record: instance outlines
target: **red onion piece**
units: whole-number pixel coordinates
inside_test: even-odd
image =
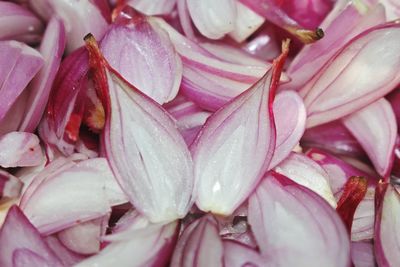
[[[359,143],[343,124],[340,119],[332,122],[320,125],[306,130],[301,140],[301,146],[310,148],[311,147],[316,147],[328,151],[335,154],[354,157],[362,158],[366,157],[365,153]]]
[[[153,222],[160,222],[171,221],[185,216],[192,203],[191,196],[194,182],[192,161],[189,150],[168,113],[162,107],[125,81],[122,77],[105,62],[94,41],[88,37],[87,45],[90,55],[91,66],[95,72],[98,94],[103,95],[104,106],[106,107],[106,123],[102,136],[103,149],[117,180],[132,203],[140,212],[144,214]]]
[[[182,76],[182,64],[179,56],[175,51],[167,33],[156,24],[150,24],[145,16],[135,12],[130,20],[122,22],[109,28],[101,42],[100,46],[104,56],[113,68],[120,73],[122,77],[152,99],[161,104],[174,99],[178,91]],[[125,8],[124,13],[125,18],[128,11]],[[124,54],[123,58],[120,54]]]
[[[237,12],[236,13],[235,28],[228,35],[233,38],[236,42],[240,43],[244,41],[260,27],[264,23],[265,19],[240,2],[236,0],[236,8]]]
[[[32,81],[28,88],[29,94],[26,105],[25,115],[19,129],[20,131],[33,132],[38,125],[45,109],[49,96],[51,88],[57,72],[60,65],[65,46],[65,31],[64,26],[61,20],[55,17],[49,21],[39,50],[45,61],[44,65]]]
[[[151,1],[145,0],[127,0],[127,4],[133,7],[143,13],[147,15],[157,15],[168,14],[172,12],[177,0],[155,0]]]
[[[265,265],[265,261],[259,253],[255,250],[247,246],[234,241],[225,240],[223,241],[224,253],[224,262],[225,266],[235,267],[256,266],[261,266]]]
[[[378,197],[382,197],[379,201],[375,226],[375,234],[374,238],[375,244],[375,254],[378,265],[383,267],[396,266],[400,266],[400,259],[398,256],[398,252],[400,249],[400,198],[399,191],[395,189],[396,185],[385,184],[381,186],[386,187]]]
[[[79,224],[63,230],[57,234],[57,236],[61,243],[68,249],[76,253],[85,255],[97,253],[100,249],[100,236],[105,235],[105,227],[103,227],[103,223],[105,219],[108,224],[109,215],[104,218],[95,219],[85,222]]]
[[[133,229],[127,229],[117,234],[119,237],[109,244],[96,255],[87,259],[76,265],[76,267],[97,267],[120,266],[140,267],[141,266],[166,266],[170,258],[175,245],[178,232],[178,225],[177,221],[175,221],[165,225],[159,224],[150,225],[139,228],[135,228],[135,224],[130,225]],[[113,235],[108,237],[112,239]]]
[[[373,8],[368,12],[361,11],[356,2],[350,1],[343,7],[339,8],[339,4],[325,19],[320,26],[325,32],[324,38],[317,42],[304,47],[296,56],[288,69],[288,73],[293,80],[284,87],[297,90],[302,90],[305,83],[310,80],[329,59],[343,46],[350,40],[365,30],[381,23],[385,22],[385,12],[382,6],[377,6]]]
[[[218,226],[215,218],[211,215],[207,215],[193,222],[183,231],[177,243],[171,262],[171,267],[209,266],[223,266],[223,244],[218,233]]]
[[[392,92],[387,96],[386,97],[387,99],[390,103],[393,110],[395,114],[398,128],[399,130],[400,122],[400,88],[398,88]]]
[[[0,100],[0,121],[4,118],[14,102],[16,101],[18,97],[23,91],[31,80],[43,65],[43,59],[39,52],[24,44],[14,41],[0,41],[0,90],[2,97]]]
[[[268,266],[350,266],[350,244],[346,229],[337,213],[320,197],[306,188],[295,183],[283,176],[272,172],[263,181],[249,200],[249,221],[258,243],[261,253],[265,255]]]
[[[368,242],[352,242],[351,245],[351,253],[352,261],[355,267],[375,267],[376,265],[374,253],[374,247],[372,243]]]
[[[347,128],[355,137],[367,153],[376,170],[381,176],[386,177],[389,175],[394,155],[394,150],[397,133],[397,127],[396,118],[389,102],[383,98],[344,118],[343,123]]]
[[[40,40],[40,35],[43,30],[43,24],[32,12],[25,8],[20,5],[15,4],[10,2],[0,1],[0,40],[7,40],[11,39],[16,40],[23,42],[35,43]]]
[[[307,123],[307,127],[311,127],[325,123],[345,116],[376,101],[383,96],[395,88],[400,83],[400,72],[393,71],[400,66],[400,47],[397,42],[400,37],[400,24],[394,22],[381,25],[367,30],[353,39],[342,48],[335,55],[302,90],[306,93],[304,100],[308,114]],[[375,72],[379,68],[379,73]]]
[[[284,91],[276,95],[274,102],[274,106],[273,106],[277,137],[276,138],[276,146],[274,154],[270,164],[270,168],[273,168],[289,155],[292,150],[299,142],[305,130],[306,116],[306,110],[303,102],[300,96],[296,93],[292,91]]]
[[[54,81],[52,90],[46,110],[45,115],[39,127],[39,132],[40,136],[47,144],[55,146],[65,155],[71,155],[74,150],[74,143],[79,139],[79,129],[81,125],[84,109],[84,101],[88,83],[87,73],[89,69],[87,52],[83,47],[72,53],[65,58],[62,63]]]
[[[222,38],[225,34],[230,32],[234,30],[236,17],[236,5],[234,0],[221,0],[217,2],[210,0],[196,1],[198,0],[186,0],[187,7],[189,11],[192,20],[199,32],[210,39],[218,39]]]
[[[39,138],[35,135],[30,133],[18,132],[11,132],[7,134],[0,137],[0,166],[7,168],[12,167],[34,166],[38,165],[42,162],[43,158],[43,154],[41,148],[39,144]]]
[[[85,258],[85,257],[79,254],[73,252],[69,250],[60,242],[58,238],[52,235],[45,237],[46,244],[47,243],[50,248],[56,255],[65,267],[66,266],[72,266],[81,261]]]
[[[40,235],[40,234],[20,210],[17,206],[13,206],[9,210],[4,224],[0,232],[0,245],[2,249],[0,251],[0,265],[3,267],[14,267],[16,262],[18,266],[29,266],[22,264],[29,262],[40,265],[28,265],[31,266],[42,266],[43,262],[47,263],[47,266],[59,267],[63,266],[59,260]],[[25,255],[15,255],[17,251]],[[32,255],[36,255],[33,258]]]
[[[259,81],[246,91],[229,102],[211,116],[205,124],[191,147],[194,163],[196,205],[202,210],[224,215],[229,215],[245,200],[258,183],[269,166],[275,148],[276,138],[275,125],[273,115],[273,100],[284,62],[288,52],[288,43],[284,43],[282,55],[275,60],[273,68],[264,75]]]
[[[55,14],[63,20],[67,35],[67,42],[66,51],[70,53],[85,44],[84,43],[83,39],[86,34],[91,33],[99,39],[101,39],[108,25],[106,20],[103,16],[101,11],[94,1],[82,0],[61,0],[57,1],[47,0],[31,0],[29,3],[32,9],[44,19],[48,20]]]
[[[20,205],[26,214],[41,233],[47,235],[75,225],[82,222],[101,217],[111,212],[110,206],[120,204],[125,202],[125,198],[111,175],[107,162],[104,158],[96,158],[98,159],[85,160],[61,171],[51,174],[46,177],[43,173],[44,178],[38,177],[35,179],[40,179],[39,184],[32,182],[30,186],[34,190],[26,189]],[[44,172],[54,170],[48,170],[44,169]],[[114,197],[119,193],[120,197]],[[50,203],[48,199],[53,199]]]
[[[183,94],[201,107],[211,111],[215,111],[234,97],[238,95],[247,89],[264,75],[265,71],[270,68],[270,64],[253,64],[247,65],[244,62],[239,64],[224,60],[203,48],[196,43],[191,41],[180,34],[163,20],[153,18],[152,22],[156,23],[168,33],[175,47],[176,51],[180,54],[183,65],[183,76],[181,88]]]
[[[337,204],[336,210],[341,217],[346,226],[350,234],[351,232],[354,215],[357,208],[365,196],[367,191],[367,187],[368,183],[366,178],[362,177],[352,176],[347,181],[344,187],[343,192]]]
[[[169,113],[175,118],[178,129],[183,137],[187,145],[191,145],[194,140],[198,134],[207,119],[212,113],[201,109],[194,103],[182,96],[175,97],[175,99],[164,106]]]
[[[34,267],[49,266],[44,258],[28,249],[21,248],[23,249],[18,249],[14,251],[12,256],[13,266],[16,267]]]
[[[329,175],[329,182],[336,199],[339,200],[343,192],[345,184],[350,177],[355,176],[359,176],[367,178],[368,182],[368,188],[365,196],[357,208],[354,215],[351,236],[352,241],[357,241],[369,239],[373,237],[374,218],[375,216],[374,207],[375,187],[378,180],[376,179],[377,175],[375,176],[358,169],[342,160],[333,156],[330,154],[321,150],[315,149],[311,149],[305,154],[320,164]]]
[[[387,19],[387,21],[390,21],[398,19],[400,16],[400,4],[398,1],[394,0],[381,0],[379,1],[385,8]]]
[[[319,195],[329,203],[332,207],[336,207],[336,201],[329,184],[330,177],[325,171],[319,164],[307,157],[301,154],[292,152],[288,157],[275,168],[275,171],[289,178],[295,182],[313,191]]]
[[[1,202],[3,198],[14,198],[18,197],[21,191],[23,185],[20,179],[5,171],[1,170],[0,171],[0,200]]]

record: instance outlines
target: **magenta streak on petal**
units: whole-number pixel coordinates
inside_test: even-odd
[[[11,40],[9,39],[17,40],[23,42],[35,43],[40,41],[40,35],[44,29],[43,24],[38,17],[26,8],[16,4],[10,2],[2,1],[0,3],[0,40]]]
[[[31,260],[36,263],[44,261],[50,266],[61,267],[62,265],[58,258],[51,250],[35,228],[29,221],[17,206],[13,206],[9,210],[5,221],[0,232],[0,247],[2,248],[0,251],[0,265],[3,267],[14,267],[13,260],[21,261],[21,263],[29,259],[21,257],[25,259],[15,259],[15,255],[16,251],[21,250],[34,254],[36,256]]]
[[[253,230],[261,252],[266,258],[269,266],[350,266],[350,244],[346,228],[337,213],[320,197],[306,188],[295,183],[283,176],[275,173],[268,174],[249,200],[249,222]]]
[[[368,155],[376,170],[386,180],[390,172],[394,157],[394,149],[397,136],[397,125],[394,112],[389,102],[383,98],[344,118],[343,123],[359,142]]]
[[[46,106],[52,85],[61,62],[61,59],[64,52],[65,44],[65,31],[63,23],[60,19],[54,17],[49,22],[39,50],[44,57],[45,61],[44,65],[32,81],[27,90],[29,91],[29,97],[26,104],[25,116],[19,128],[20,131],[32,132],[35,130],[39,123]]]
[[[0,99],[0,121],[4,118],[13,104],[26,87],[30,81],[40,69],[43,64],[43,59],[39,52],[24,44],[14,41],[0,41],[0,92],[2,97]]]

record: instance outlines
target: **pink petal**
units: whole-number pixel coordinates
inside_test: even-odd
[[[367,153],[376,170],[381,176],[386,177],[389,173],[393,162],[395,142],[397,135],[397,126],[395,114],[389,102],[383,98],[352,114],[343,119],[343,123],[347,128],[355,137]]]
[[[39,124],[47,103],[52,85],[61,62],[61,59],[64,52],[65,42],[65,31],[64,26],[61,20],[54,17],[48,23],[45,34],[41,43],[40,51],[45,60],[44,65],[32,81],[27,90],[29,91],[29,97],[27,100],[25,114],[24,118],[19,128],[20,131],[33,132]]]
[[[42,238],[39,233],[20,210],[16,205],[10,208],[4,224],[0,232],[0,247],[2,248],[0,251],[0,265],[3,267],[14,267],[15,262],[22,265],[18,266],[27,266],[22,264],[26,261],[31,261],[36,264],[45,262],[50,266],[62,266],[59,260],[51,250]],[[22,255],[15,255],[17,251],[21,251]],[[32,265],[35,266],[44,266],[42,265]]]
[[[349,42],[341,49],[331,59],[303,89],[306,93],[304,100],[308,114],[307,123],[307,127],[311,127],[335,120],[349,114],[374,102],[395,88],[400,83],[400,73],[395,71],[400,65],[400,47],[397,41],[400,37],[400,24],[396,23],[387,23],[367,30],[360,34]]]
[[[249,222],[253,230],[261,252],[268,259],[267,266],[350,266],[350,244],[345,226],[336,212],[318,195],[278,174],[272,173],[266,177],[249,200]]]
[[[121,21],[113,26],[107,31],[101,43],[101,50],[104,56],[113,68],[120,73],[122,77],[152,99],[161,104],[172,100],[176,95],[178,91],[182,76],[182,64],[180,58],[175,51],[167,33],[157,25],[149,23],[147,17],[143,16],[132,9],[124,9]],[[131,12],[132,17],[127,20],[128,12]]]
[[[40,164],[43,160],[43,154],[39,142],[39,138],[35,135],[30,133],[18,132],[11,132],[7,134],[0,137],[0,166],[7,168],[12,167],[35,166]]]
[[[194,163],[196,204],[201,210],[223,215],[229,215],[245,200],[258,183],[269,166],[275,146],[276,133],[272,109],[273,100],[283,63],[288,52],[287,47],[275,63],[274,67],[261,79],[249,89],[226,104],[209,118],[191,147]]]
[[[217,222],[211,215],[207,215],[193,222],[187,227],[181,235],[175,248],[171,262],[171,266],[176,267],[205,266],[223,266],[223,243],[219,236]]]
[[[274,102],[274,117],[276,128],[276,146],[274,154],[270,164],[270,168],[274,167],[287,157],[299,142],[305,130],[306,116],[306,110],[301,97],[293,91],[284,91],[276,95]]]
[[[160,222],[171,221],[185,216],[192,204],[191,196],[193,188],[193,169],[190,153],[183,139],[176,128],[174,123],[166,111],[162,107],[128,83],[104,61],[92,39],[88,39],[87,47],[91,54],[91,63],[98,76],[96,82],[98,93],[103,94],[106,108],[106,124],[102,136],[103,149],[117,180],[132,203],[136,208],[153,222]]]

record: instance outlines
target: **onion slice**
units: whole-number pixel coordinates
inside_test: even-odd
[[[375,253],[377,262],[379,266],[387,267],[392,266],[400,266],[400,259],[398,256],[398,252],[400,249],[400,194],[396,185],[384,184],[380,184],[381,193],[377,195],[378,201],[377,214],[375,226],[375,234],[374,238],[375,244]]]
[[[209,266],[223,267],[223,244],[219,235],[217,222],[212,215],[207,215],[191,223],[182,233],[177,243],[171,262],[171,267]]]
[[[270,166],[272,168],[279,164],[284,159],[289,155],[292,150],[299,142],[305,130],[306,118],[306,110],[301,97],[295,91],[284,91],[276,95],[273,108],[274,112],[274,118],[276,126],[276,147]]]
[[[360,34],[347,43],[344,47],[337,52],[302,90],[304,97],[304,102],[308,111],[307,127],[311,127],[335,120],[352,113],[378,100],[383,96],[395,88],[400,83],[400,73],[395,71],[400,65],[400,46],[397,44],[400,37],[400,23],[393,22],[377,26],[369,29]]]
[[[350,266],[350,244],[346,228],[337,213],[321,198],[310,190],[291,181],[282,175],[272,173],[267,175],[249,200],[249,211],[248,218],[262,254],[266,257],[268,266]]]
[[[255,187],[269,166],[275,146],[276,135],[272,107],[275,94],[284,62],[288,52],[288,42],[283,44],[282,54],[274,62],[272,70],[268,71],[257,83],[225,105],[211,116],[205,124],[191,147],[194,163],[196,205],[202,210],[224,215],[229,215],[244,201]]]
[[[48,266],[61,267],[63,266],[57,257],[42,238],[39,233],[17,206],[12,206],[9,210],[5,221],[0,233],[0,265],[3,267],[28,266],[36,267],[43,266]],[[24,264],[29,263],[29,266]]]
[[[132,203],[140,212],[144,214],[153,222],[165,222],[184,217],[192,204],[191,196],[194,184],[192,161],[189,150],[171,118],[163,108],[124,80],[115,70],[110,67],[101,54],[92,36],[88,36],[86,40],[90,58],[90,63],[94,72],[98,95],[100,95],[106,111],[106,124],[102,134],[103,149],[115,176]]]
[[[26,104],[27,106],[23,120],[19,128],[20,131],[33,132],[38,125],[45,109],[53,82],[60,65],[65,46],[65,31],[63,23],[59,18],[54,17],[49,21],[39,50],[45,60],[44,65],[32,81],[27,90],[29,91],[29,96]]]
[[[328,174],[325,171],[319,164],[307,157],[301,154],[292,152],[288,157],[275,168],[275,171],[289,178],[295,182],[313,191],[319,195],[329,203],[332,207],[336,208],[336,201],[332,192],[329,182],[330,179]]]
[[[103,54],[106,59],[115,70],[131,84],[158,103],[162,104],[175,98],[178,91],[182,76],[182,64],[179,56],[175,51],[174,47],[167,33],[156,24],[149,23],[148,18],[134,10],[126,7],[114,23],[105,34],[101,42],[100,47]]]
[[[30,133],[20,132],[11,132],[0,137],[0,166],[7,168],[12,167],[16,167],[35,166],[39,165],[43,160],[43,154],[39,142],[39,138],[35,135]]]
[[[395,143],[397,136],[397,124],[394,112],[389,102],[383,98],[350,115],[343,119],[343,123],[359,142],[368,155],[378,173],[385,178],[389,175],[392,163],[393,165]]]
[[[2,202],[3,198],[14,198],[18,197],[21,191],[23,185],[22,181],[18,178],[7,172],[3,170],[0,170],[0,202]]]

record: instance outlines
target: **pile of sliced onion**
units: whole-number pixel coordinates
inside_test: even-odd
[[[400,262],[400,4],[394,0],[120,0],[13,0],[0,3],[0,267],[116,267],[170,266],[175,267],[264,267],[374,267],[399,267]]]

